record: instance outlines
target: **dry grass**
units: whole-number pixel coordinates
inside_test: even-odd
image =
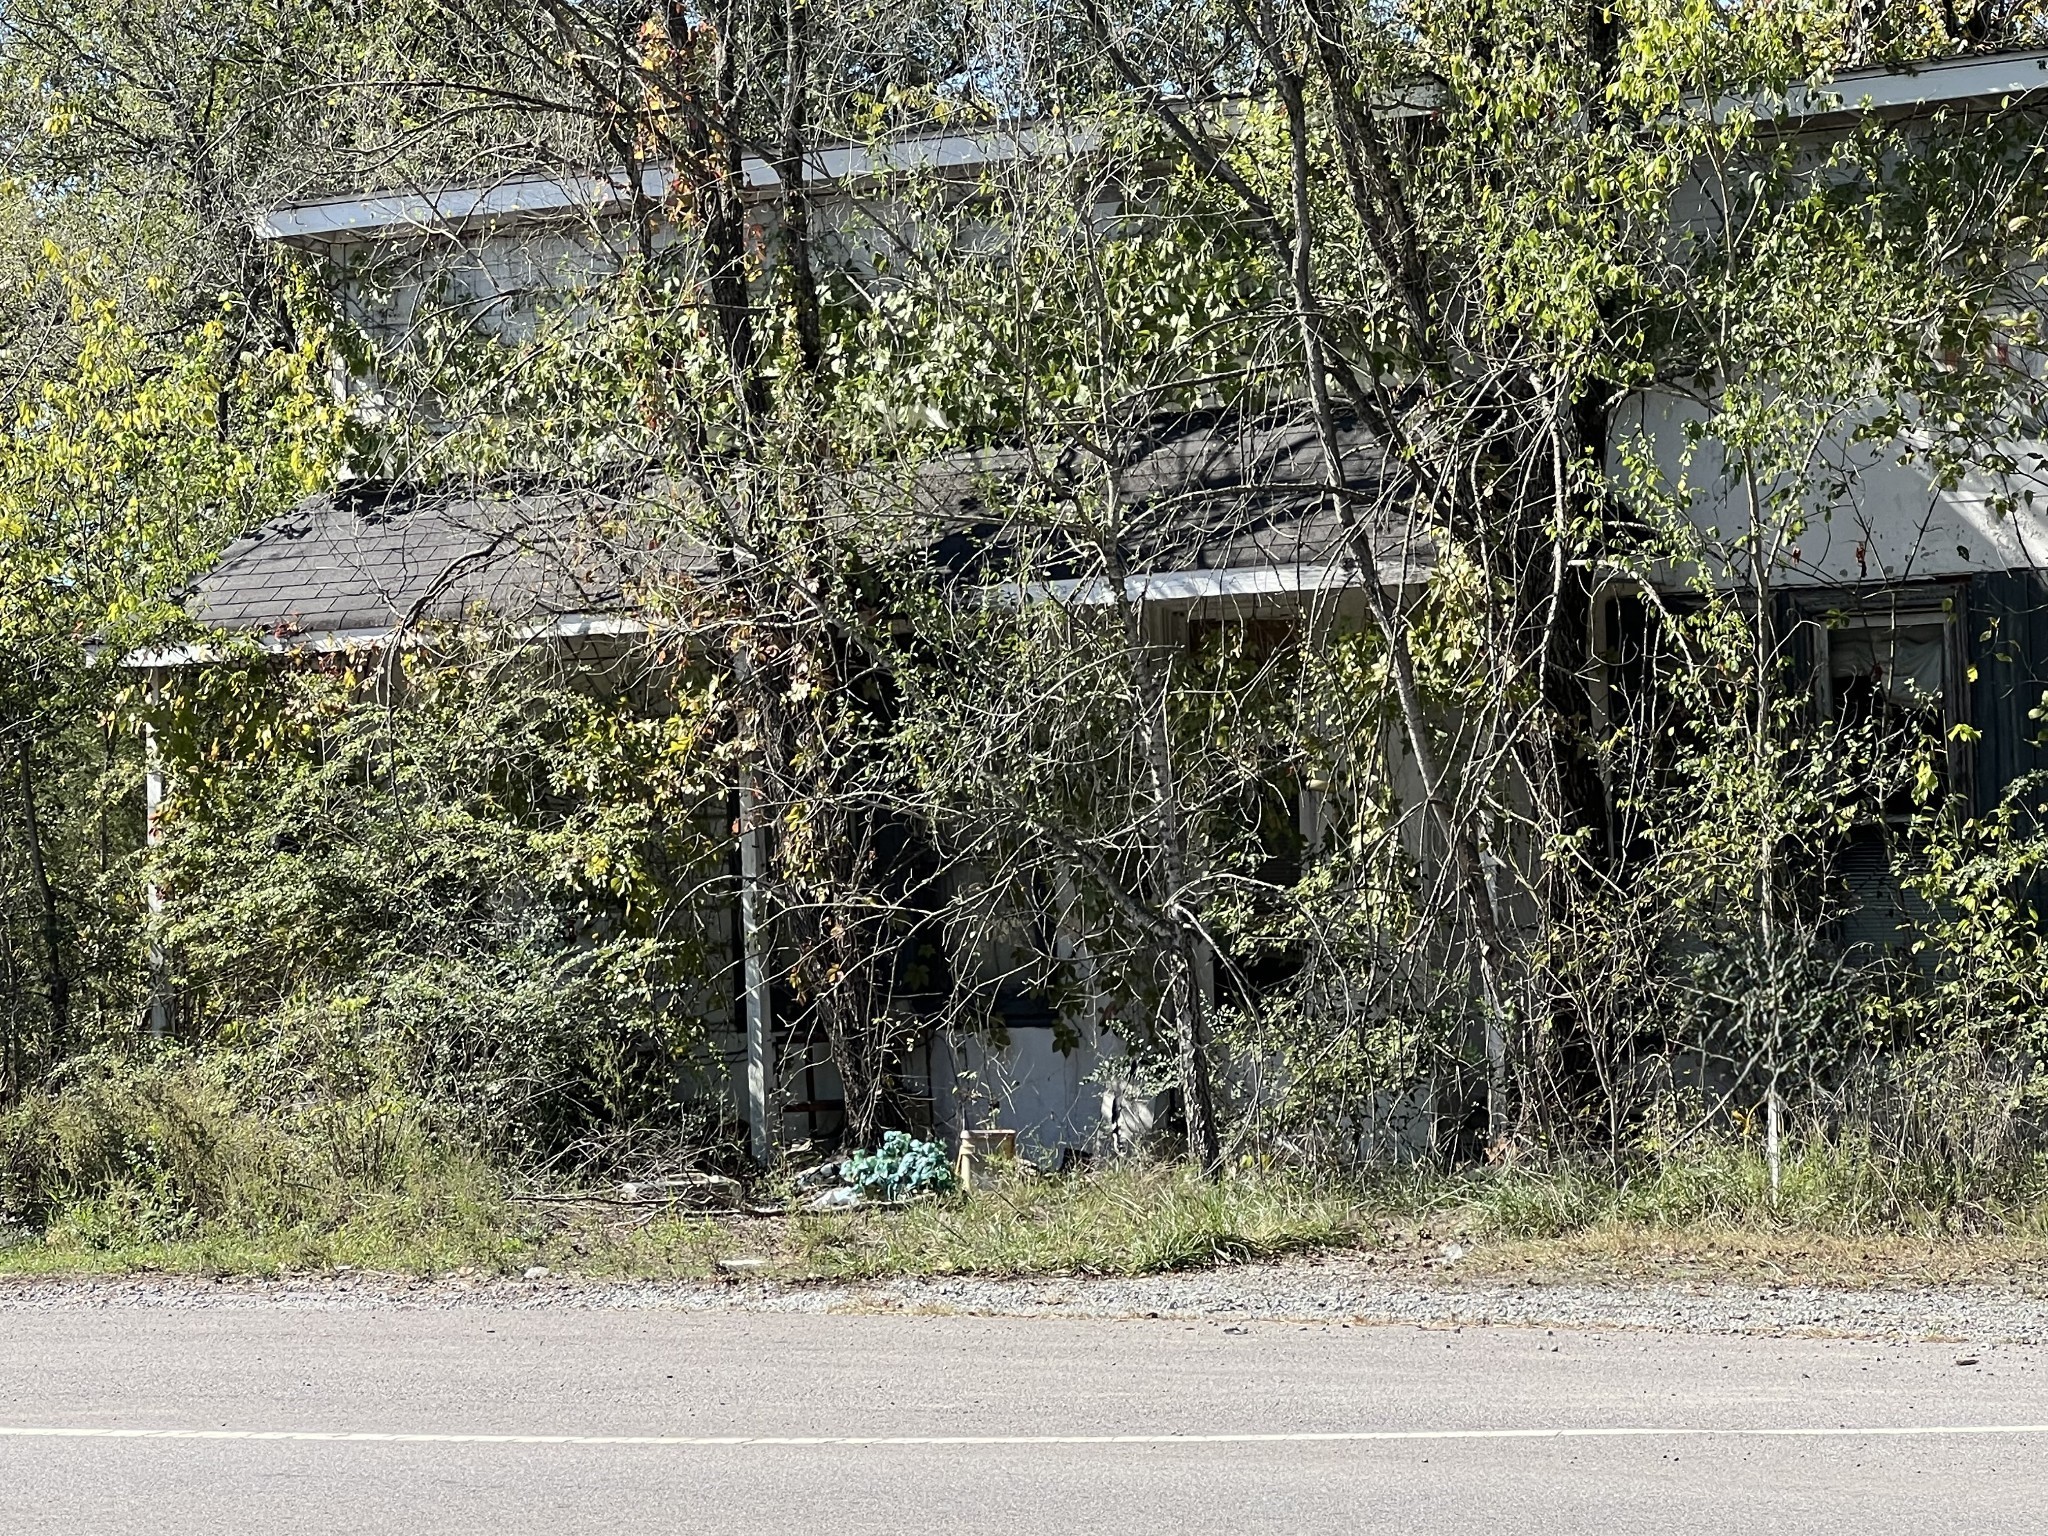
[[[1289,1175],[1232,1178],[1214,1184],[1176,1167],[1126,1166],[1063,1179],[1020,1174],[959,1194],[846,1212],[798,1213],[771,1219],[681,1214],[624,1217],[596,1205],[558,1210],[553,1229],[534,1250],[551,1266],[592,1274],[686,1278],[714,1273],[721,1258],[760,1258],[778,1278],[855,1279],[913,1275],[1142,1274],[1259,1260],[1374,1241],[1373,1228],[1358,1189]]]
[[[255,1107],[203,1063],[91,1079],[0,1116],[0,1273],[77,1274],[156,1272],[271,1274],[351,1268],[401,1273],[516,1272],[531,1264],[597,1277],[694,1278],[718,1274],[721,1259],[757,1258],[778,1278],[834,1280],[921,1275],[1136,1275],[1342,1250],[1385,1272],[1434,1277],[1735,1279],[1746,1283],[1929,1284],[2048,1275],[2048,1163],[2021,1161],[1999,1166],[1901,1166],[1852,1145],[1810,1145],[1790,1157],[1776,1197],[1755,1148],[1736,1141],[1616,1178],[1594,1164],[1450,1174],[1417,1171],[1344,1181],[1280,1169],[1243,1169],[1213,1184],[1177,1167],[1118,1165],[1062,1178],[1016,1173],[974,1190],[889,1208],[758,1218],[591,1202],[526,1202],[509,1195],[505,1176],[419,1107],[380,1098]]]

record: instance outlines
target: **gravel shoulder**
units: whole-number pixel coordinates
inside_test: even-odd
[[[0,1310],[92,1308],[467,1309],[585,1309],[755,1313],[908,1313],[1077,1318],[1165,1317],[1226,1323],[1270,1320],[1353,1325],[1489,1326],[1643,1330],[1706,1335],[1820,1336],[2048,1345],[2048,1298],[2019,1280],[1947,1286],[1845,1287],[1628,1280],[1547,1282],[1454,1274],[1390,1276],[1349,1255],[1136,1278],[925,1278],[853,1283],[788,1283],[754,1280],[682,1283],[614,1282],[541,1275],[525,1280],[460,1274],[431,1280],[356,1273],[277,1278],[129,1277],[57,1280],[0,1278]]]

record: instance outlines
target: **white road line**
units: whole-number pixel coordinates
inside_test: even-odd
[[[2048,1425],[1973,1424],[1965,1425],[1740,1427],[1644,1426],[1130,1434],[902,1436],[668,1436],[147,1428],[0,1425],[0,1439],[218,1441],[605,1447],[610,1446],[705,1448],[800,1447],[952,1447],[1137,1445],[1237,1445],[1323,1443],[1710,1438],[1918,1438],[1964,1436],[2045,1436]]]

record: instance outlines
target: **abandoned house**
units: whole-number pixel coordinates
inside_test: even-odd
[[[1782,621],[1799,632],[1820,711],[1916,711],[1938,723],[1944,740],[1975,739],[1949,753],[1951,791],[1986,809],[2021,775],[2046,765],[2031,717],[2048,685],[2048,500],[2037,508],[1987,480],[1946,487],[1873,445],[1846,442],[1839,484],[1851,488],[1763,556]],[[187,608],[201,627],[244,633],[274,652],[380,646],[408,628],[490,610],[535,638],[597,656],[639,630],[601,503],[539,492],[454,502],[366,484],[324,495],[238,541],[192,591]],[[316,257],[357,325],[390,339],[418,321],[426,296],[485,325],[518,326],[557,285],[598,280],[618,261],[619,209],[665,192],[658,167],[642,189],[602,178],[529,178],[485,186],[338,198],[279,209],[259,222],[259,235]],[[1299,617],[1311,603],[1341,608],[1360,581],[1340,530],[1320,514],[1320,470],[1306,426],[1222,419],[1180,422],[1162,430],[1128,468],[1136,499],[1170,509],[1132,582],[1149,624],[1163,635],[1204,615]],[[904,1075],[923,1084],[933,1129],[1006,1128],[1044,1162],[1143,1127],[1150,1103],[1115,1086],[1119,1041],[1098,1015],[1060,1019],[1028,995],[1001,998],[1002,1031],[979,1039],[936,1034],[918,1045]],[[748,964],[745,891],[724,928],[731,984],[706,1012],[756,1150],[829,1129],[838,1085],[770,982]],[[1963,108],[1994,112],[2048,100],[2048,53],[1940,60],[1910,73],[1858,73],[1786,104],[1786,132],[1827,136],[1868,110],[1898,117]],[[904,168],[964,179],[1009,156],[1075,152],[1074,143],[992,133],[905,139],[887,151]],[[1879,838],[1846,854],[1843,874],[1859,894],[1850,940],[1882,944],[1906,917]],[[812,183],[833,189],[820,222],[842,242],[857,241],[855,209],[881,173],[874,150],[820,150]],[[1618,700],[1646,609],[1638,592],[1619,586],[1595,602],[1592,652],[1608,660]],[[1004,474],[1000,449],[922,477],[933,518],[972,529],[976,478]],[[1691,405],[1675,397],[1638,395],[1615,411],[1613,430],[1675,455]],[[1692,514],[1711,538],[1739,539],[1742,499],[1698,464]],[[1382,582],[1411,589],[1429,573],[1430,553],[1392,525],[1383,530]],[[134,659],[155,669],[204,664],[211,652],[204,644]],[[1052,584],[1056,600],[1091,601],[1088,580]],[[777,184],[768,164],[749,161],[748,184],[765,194]],[[665,551],[683,574],[709,551]],[[741,847],[747,879],[759,868],[759,848]],[[1369,477],[1370,444],[1350,443]]]

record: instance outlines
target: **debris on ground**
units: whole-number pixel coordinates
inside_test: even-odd
[[[744,1187],[737,1178],[714,1173],[693,1171],[649,1180],[626,1182],[618,1186],[618,1198],[626,1203],[658,1202],[665,1203],[688,1200],[706,1205],[737,1206],[743,1199]]]
[[[804,1203],[803,1209],[810,1212],[853,1209],[866,1204],[866,1198],[861,1189],[848,1185],[840,1185],[823,1191]]]

